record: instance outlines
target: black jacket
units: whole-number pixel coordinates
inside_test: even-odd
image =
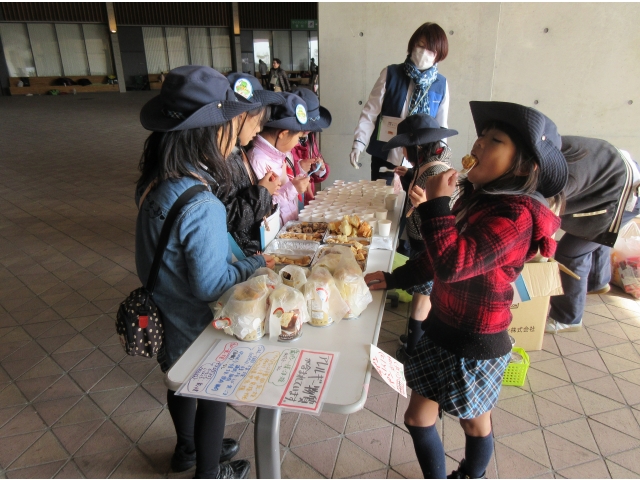
[[[269,84],[268,86],[269,90],[274,90],[274,86],[278,86],[282,89],[283,92],[290,92],[291,88],[286,71],[280,67],[277,69],[271,68],[269,74]],[[279,81],[274,85],[271,84],[271,79],[275,76]]]
[[[585,150],[587,155],[580,160],[569,163],[569,178],[564,191],[566,198],[565,210],[561,218],[561,228],[566,232],[581,238],[607,246],[613,246],[617,238],[626,204],[632,194],[633,174],[632,167],[615,146],[603,140],[576,136],[562,136],[563,150],[568,156],[572,151]],[[565,151],[570,146],[570,151]]]
[[[270,216],[273,210],[272,198],[268,190],[257,184],[259,180],[250,165],[251,178],[244,165],[241,152],[236,148],[227,159],[227,164],[232,173],[230,185],[226,186],[212,186],[213,192],[225,206],[227,214],[227,228],[247,257],[253,255],[258,251],[262,250],[260,239],[260,223],[265,216]]]

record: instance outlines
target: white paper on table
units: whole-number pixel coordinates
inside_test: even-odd
[[[279,408],[317,415],[321,414],[321,407],[339,355],[335,352],[322,352],[296,348],[266,345],[229,340],[217,342],[204,357],[188,378],[177,391],[178,395],[273,408]]]
[[[403,364],[398,361],[372,344],[370,354],[370,359],[372,364],[386,383],[395,390],[406,398],[407,397],[406,388],[406,383]]]

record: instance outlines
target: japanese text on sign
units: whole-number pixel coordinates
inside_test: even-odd
[[[407,397],[406,390],[406,381],[404,375],[404,368],[402,364],[384,352],[374,345],[371,345],[370,359],[372,364],[386,383],[399,393],[405,397]]]
[[[327,378],[331,371],[334,359],[334,354],[326,352],[315,352],[302,350],[300,356],[287,385],[284,393],[278,405],[282,407],[294,407],[305,410],[316,411],[319,407],[319,401],[325,389]]]

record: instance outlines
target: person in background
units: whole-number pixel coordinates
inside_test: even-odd
[[[311,78],[310,83],[312,86],[315,85],[318,72],[318,67],[316,63],[314,58],[311,58],[310,64],[310,68]]]
[[[503,376],[511,358],[511,343],[507,332],[512,318],[510,309],[514,295],[512,285],[523,269],[524,263],[539,253],[549,258],[557,247],[553,236],[560,225],[560,220],[549,207],[549,201],[555,206],[567,181],[568,169],[566,161],[560,151],[561,141],[555,123],[536,110],[512,103],[471,101],[470,106],[478,137],[471,151],[476,163],[459,185],[460,194],[452,210],[450,206],[451,197],[457,187],[458,173],[452,169],[427,179],[425,189],[415,186],[409,195],[420,216],[423,239],[428,239],[425,254],[390,273],[378,272],[365,276],[365,281],[374,289],[412,286],[433,278],[432,307],[423,325],[424,334],[405,366],[405,376],[412,393],[404,419],[425,478],[445,478],[445,453],[435,422],[441,410],[458,417],[465,435],[464,459],[448,478],[483,478],[494,449],[491,412],[499,397]]]
[[[135,262],[140,281],[146,285],[165,218],[177,198],[192,186],[217,182],[228,183],[230,176],[225,161],[235,144],[240,114],[258,108],[260,104],[238,100],[225,77],[210,67],[183,66],[170,71],[166,76],[160,94],[146,103],[139,114],[143,128],[153,132],[145,142],[135,196],[139,210],[136,223]],[[163,315],[164,337],[157,359],[163,372],[167,372],[214,318],[209,305],[235,284],[245,280],[259,268],[266,266],[273,268],[274,258],[266,255],[254,256],[232,263],[226,227],[225,206],[209,191],[196,194],[181,210],[171,231],[167,247],[163,257],[153,298]],[[179,396],[172,390],[167,390],[167,404],[177,435],[177,443],[171,461],[171,468],[178,473],[196,465],[195,478],[247,478],[251,465],[245,460],[227,462],[239,451],[237,441],[223,438],[227,403]]]
[[[268,83],[268,67],[265,62],[261,59],[259,59],[259,70],[261,81],[263,87],[267,87]]]
[[[438,72],[438,63],[446,59],[448,52],[448,40],[444,31],[438,24],[426,22],[413,33],[408,43],[407,56],[404,63],[389,66],[383,69],[370,94],[369,98],[362,111],[354,135],[354,140],[350,156],[350,164],[357,169],[361,166],[358,161],[360,155],[365,149],[371,156],[371,180],[385,178],[389,186],[393,180],[394,168],[401,165],[403,158],[401,149],[397,148],[388,152],[381,149],[386,142],[377,140],[382,117],[392,117],[400,120],[417,113],[426,113],[435,118],[441,127],[447,128],[448,124],[449,90],[447,79]],[[388,167],[388,172],[380,172],[380,167]]]
[[[273,91],[280,92],[290,92],[291,88],[287,73],[281,67],[281,60],[277,58],[273,58],[272,67],[269,73],[269,89]]]
[[[299,173],[314,171],[319,167],[318,171],[310,176],[310,181],[309,186],[304,194],[304,206],[308,205],[309,201],[314,199],[316,190],[315,185],[322,182],[328,178],[330,171],[329,165],[324,160],[320,152],[317,139],[317,134],[331,125],[332,118],[330,112],[325,108],[320,106],[318,97],[307,88],[295,87],[292,92],[300,97],[306,102],[308,109],[308,120],[307,124],[309,129],[307,137],[302,139],[300,143],[293,148],[291,152],[294,160],[294,166]]]
[[[300,138],[305,136],[308,123],[307,106],[302,98],[291,93],[281,93],[285,101],[283,105],[277,105],[272,108],[271,120],[266,124],[263,130],[253,141],[253,147],[247,152],[250,163],[258,177],[263,177],[268,173],[273,172],[279,177],[281,185],[277,192],[273,195],[273,201],[279,205],[282,224],[298,219],[298,195],[305,192],[309,184],[309,178],[307,174],[296,175],[291,151],[299,142]]]
[[[627,151],[621,150],[604,140],[575,136],[562,136],[562,151],[569,165],[569,179],[564,192],[564,204],[560,211],[561,227],[565,233],[559,241],[555,259],[578,276],[579,280],[563,272],[560,274],[564,295],[552,296],[545,332],[554,334],[572,332],[581,330],[587,294],[604,294],[610,290],[609,283],[611,279],[611,248],[615,243],[620,229],[638,215],[640,208],[637,201],[640,184],[640,168]]]
[[[394,137],[385,145],[384,151],[400,147],[413,168],[408,169],[401,166],[396,168],[405,191],[410,192],[417,186],[424,189],[428,178],[451,168],[451,149],[441,140],[459,134],[456,130],[441,128],[432,116],[425,114],[417,114],[408,117],[398,125],[398,135]],[[422,284],[412,286],[405,290],[412,295],[411,310],[406,336],[400,336],[402,345],[396,354],[396,358],[403,363],[414,353],[415,347],[422,336],[422,322],[426,319],[431,307],[430,297],[434,281],[428,281]],[[415,260],[425,253],[426,249],[425,241],[431,241],[422,237],[420,229],[421,222],[419,213],[413,207],[410,201],[407,201],[403,212],[407,222],[404,231],[410,244],[410,259]]]
[[[227,217],[227,228],[235,241],[246,256],[254,255],[263,249],[260,238],[260,225],[264,217],[271,215],[273,210],[272,196],[280,185],[280,177],[273,172],[268,172],[263,178],[258,178],[247,158],[244,148],[261,131],[271,114],[271,106],[282,104],[285,100],[279,93],[263,90],[258,80],[250,74],[231,73],[227,77],[232,90],[243,99],[260,104],[258,108],[242,114],[239,118],[240,122],[237,143],[226,162],[231,172],[231,178],[229,182],[212,186],[213,192],[226,207]]]

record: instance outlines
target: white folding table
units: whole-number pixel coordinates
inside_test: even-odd
[[[342,414],[355,413],[363,408],[367,398],[371,373],[370,354],[370,344],[377,344],[386,298],[386,291],[372,291],[373,300],[359,318],[351,320],[343,320],[336,325],[321,329],[304,324],[302,338],[290,343],[293,347],[339,352],[339,359],[327,392],[322,409],[326,412]],[[280,478],[280,458],[279,435],[281,409],[257,407],[254,431],[257,478]],[[165,381],[168,388],[176,391],[187,378],[217,340],[229,340],[229,336],[209,325],[166,374]],[[406,193],[402,192],[398,196],[397,203],[394,211],[389,213],[391,224],[392,250],[370,250],[366,272],[391,271],[398,237],[398,227]],[[255,343],[277,345],[281,346],[286,344],[264,337]]]

